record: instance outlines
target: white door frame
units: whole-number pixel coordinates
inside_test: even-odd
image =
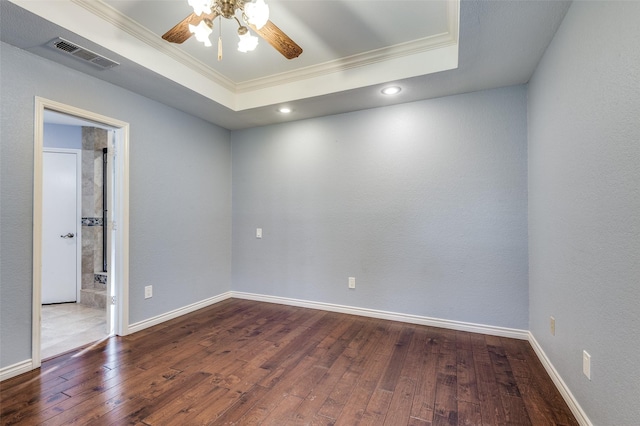
[[[119,120],[39,97],[35,97],[34,142],[33,258],[32,357],[31,369],[35,369],[41,366],[40,340],[41,335],[42,243],[43,150],[44,126],[44,113],[46,109],[81,118],[113,128],[115,132],[115,147],[116,151],[115,162],[115,186],[113,190],[116,195],[114,216],[117,220],[113,240],[116,256],[111,278],[115,285],[113,290],[116,298],[116,315],[114,319],[115,334],[123,336],[128,334],[129,308],[128,300],[129,280],[129,124]]]
[[[76,300],[80,302],[81,290],[80,282],[82,274],[81,272],[82,252],[82,228],[80,224],[81,215],[82,191],[82,157],[81,159],[82,149],[77,149],[44,147],[43,152],[53,153],[72,154],[76,156],[76,227],[74,231],[76,236]]]

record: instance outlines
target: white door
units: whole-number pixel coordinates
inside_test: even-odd
[[[79,249],[78,244],[81,244],[79,233],[80,227],[79,208],[78,204],[80,188],[78,184],[80,170],[78,166],[79,160],[79,152],[59,150],[55,152],[43,152],[43,218],[42,227],[43,239],[42,268],[42,304],[69,302],[76,302],[78,289]]]

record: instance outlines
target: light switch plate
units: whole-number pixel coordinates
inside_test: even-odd
[[[591,376],[590,371],[591,373],[591,368],[590,364],[591,358],[590,354],[583,350],[583,372],[586,377],[590,380],[591,380]]]

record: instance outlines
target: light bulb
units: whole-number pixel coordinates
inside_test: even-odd
[[[257,46],[258,42],[258,37],[253,36],[248,32],[242,35],[239,35],[238,51],[245,53],[249,51],[253,51]]]
[[[212,28],[207,25],[203,20],[196,26],[189,24],[189,29],[195,36],[198,41],[203,42],[206,47],[211,47],[212,45],[209,39],[209,36],[212,32]]]
[[[269,6],[265,4],[264,0],[256,0],[255,3],[246,3],[244,7],[244,13],[247,18],[247,21],[258,29],[262,28],[265,25],[269,18]]]
[[[401,90],[401,88],[397,86],[391,86],[382,90],[381,92],[386,95],[393,95],[398,94]]]

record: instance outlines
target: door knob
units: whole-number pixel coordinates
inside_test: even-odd
[[[72,238],[74,237],[74,233],[69,233],[65,235],[62,235],[59,237],[67,239],[68,238]]]

